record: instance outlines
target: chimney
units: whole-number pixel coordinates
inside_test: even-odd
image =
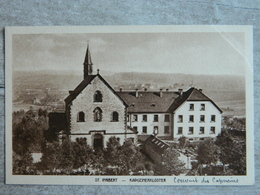
[[[138,89],[136,89],[136,94],[135,94],[137,98],[138,96]]]
[[[200,90],[198,91],[202,93],[203,90],[202,89],[198,89]]]
[[[121,93],[122,91],[122,87],[121,86],[119,90],[120,90]]]
[[[183,89],[178,89],[179,95],[182,96],[183,94]]]
[[[164,96],[163,95],[162,89],[160,89],[160,97]]]

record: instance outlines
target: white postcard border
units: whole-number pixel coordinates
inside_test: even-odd
[[[6,27],[5,36],[5,49],[6,53],[5,64],[5,92],[6,96],[5,101],[5,131],[6,137],[5,141],[6,149],[6,184],[27,184],[60,185],[252,185],[254,181],[254,114],[253,110],[254,106],[253,93],[253,73],[252,50],[252,26],[216,26],[210,25],[212,26],[88,26],[44,27]],[[171,32],[245,32],[246,41],[246,73],[246,120],[247,137],[246,141],[247,155],[247,176],[44,176],[12,175],[12,35],[17,34],[41,34],[64,33],[104,33],[109,33],[122,32],[128,33]],[[106,182],[105,178],[113,178],[117,181],[111,182]]]

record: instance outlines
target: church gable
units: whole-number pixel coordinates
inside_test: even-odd
[[[88,133],[93,130],[97,131],[106,131],[106,133],[125,133],[125,111],[126,105],[110,86],[106,85],[103,81],[102,77],[98,75],[79,93],[71,103],[70,107],[70,111],[71,133]]]

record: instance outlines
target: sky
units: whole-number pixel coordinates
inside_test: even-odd
[[[69,71],[82,73],[85,55],[88,41],[93,63],[94,72],[100,68],[100,75],[102,72],[145,72],[172,73],[197,74],[209,74],[218,75],[222,74],[229,75],[244,75],[245,69],[245,59],[244,55],[245,45],[244,34],[237,32],[232,33],[230,32],[221,33],[215,32],[187,32],[183,33],[177,32],[167,32],[163,33],[89,33],[40,34],[13,34],[12,48],[13,70],[37,71],[44,70],[48,70]]]

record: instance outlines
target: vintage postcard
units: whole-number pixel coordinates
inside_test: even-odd
[[[6,184],[55,184],[78,185],[250,185],[254,184],[253,104],[252,26],[77,26],[72,27],[6,27],[6,61],[5,65],[6,77]]]

